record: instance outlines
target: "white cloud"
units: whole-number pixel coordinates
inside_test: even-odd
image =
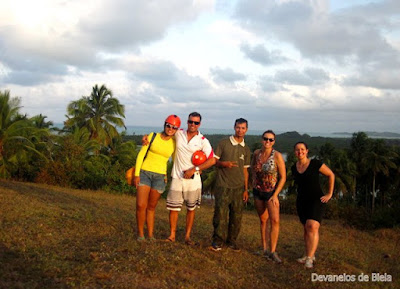
[[[398,79],[400,72],[400,27],[399,22],[400,2],[392,0],[382,1],[274,0],[269,1],[247,0],[196,0],[176,0],[166,1],[130,0],[69,1],[59,0],[5,0],[0,2],[0,90],[11,89],[11,94],[22,98],[23,111],[31,115],[42,113],[55,122],[62,122],[69,102],[89,93],[95,84],[105,84],[126,107],[126,124],[131,125],[158,125],[170,112],[184,116],[197,109],[204,117],[203,126],[229,128],[237,117],[247,117],[250,127],[261,129],[267,127],[279,131],[296,130],[300,131],[389,130],[400,132],[400,85]]]

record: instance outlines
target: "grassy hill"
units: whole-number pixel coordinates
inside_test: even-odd
[[[169,234],[168,213],[165,207],[165,200],[161,199],[156,214],[156,233],[160,241],[137,243],[135,231],[135,198],[127,195],[113,195],[102,192],[82,191],[36,184],[0,180],[0,288],[400,288],[400,267],[398,263],[400,256],[400,229],[389,229],[367,232],[344,227],[337,221],[324,221],[321,230],[320,246],[317,255],[317,262],[314,270],[307,270],[295,261],[303,253],[302,230],[296,216],[281,215],[281,231],[278,250],[285,263],[276,264],[254,254],[259,248],[259,228],[258,219],[255,212],[246,210],[238,243],[244,249],[238,254],[227,249],[217,253],[208,250],[212,229],[212,202],[208,201],[197,212],[192,238],[201,244],[197,247],[189,247],[183,244],[184,226],[184,214],[180,213],[178,239],[175,244],[161,241]],[[371,277],[374,272],[391,274],[392,282],[312,282],[312,273],[340,275],[344,274],[357,276],[363,273]]]

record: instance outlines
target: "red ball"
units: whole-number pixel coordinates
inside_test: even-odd
[[[207,156],[206,155],[202,150],[197,150],[199,151],[194,152],[192,156],[192,162],[194,166],[198,166],[202,164],[207,160]]]

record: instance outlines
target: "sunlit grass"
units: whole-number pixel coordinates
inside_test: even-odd
[[[323,220],[316,265],[311,271],[296,263],[296,259],[303,254],[302,228],[296,216],[281,215],[281,229],[278,251],[285,263],[276,264],[254,254],[260,247],[258,219],[255,212],[245,211],[238,245],[243,249],[239,254],[226,249],[218,253],[208,250],[212,234],[212,202],[205,201],[197,212],[193,232],[193,239],[199,243],[198,247],[189,247],[183,244],[184,235],[185,213],[179,215],[177,243],[162,242],[169,234],[168,213],[165,207],[165,200],[161,199],[156,211],[156,236],[160,241],[137,243],[135,231],[135,198],[127,195],[113,195],[101,192],[74,190],[43,185],[5,181],[0,181],[0,288],[328,288],[399,288],[400,267],[397,263],[400,249],[400,231],[396,229],[387,229],[370,232],[361,231],[343,226],[337,221]],[[393,281],[389,283],[338,282],[334,283],[311,282],[311,272],[322,274],[370,274],[376,272],[391,274]]]

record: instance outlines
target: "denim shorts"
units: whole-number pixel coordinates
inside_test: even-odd
[[[164,182],[165,175],[148,171],[142,170],[140,172],[140,181],[139,186],[148,186],[151,188],[157,190],[161,195],[164,191],[166,186],[165,180]]]

